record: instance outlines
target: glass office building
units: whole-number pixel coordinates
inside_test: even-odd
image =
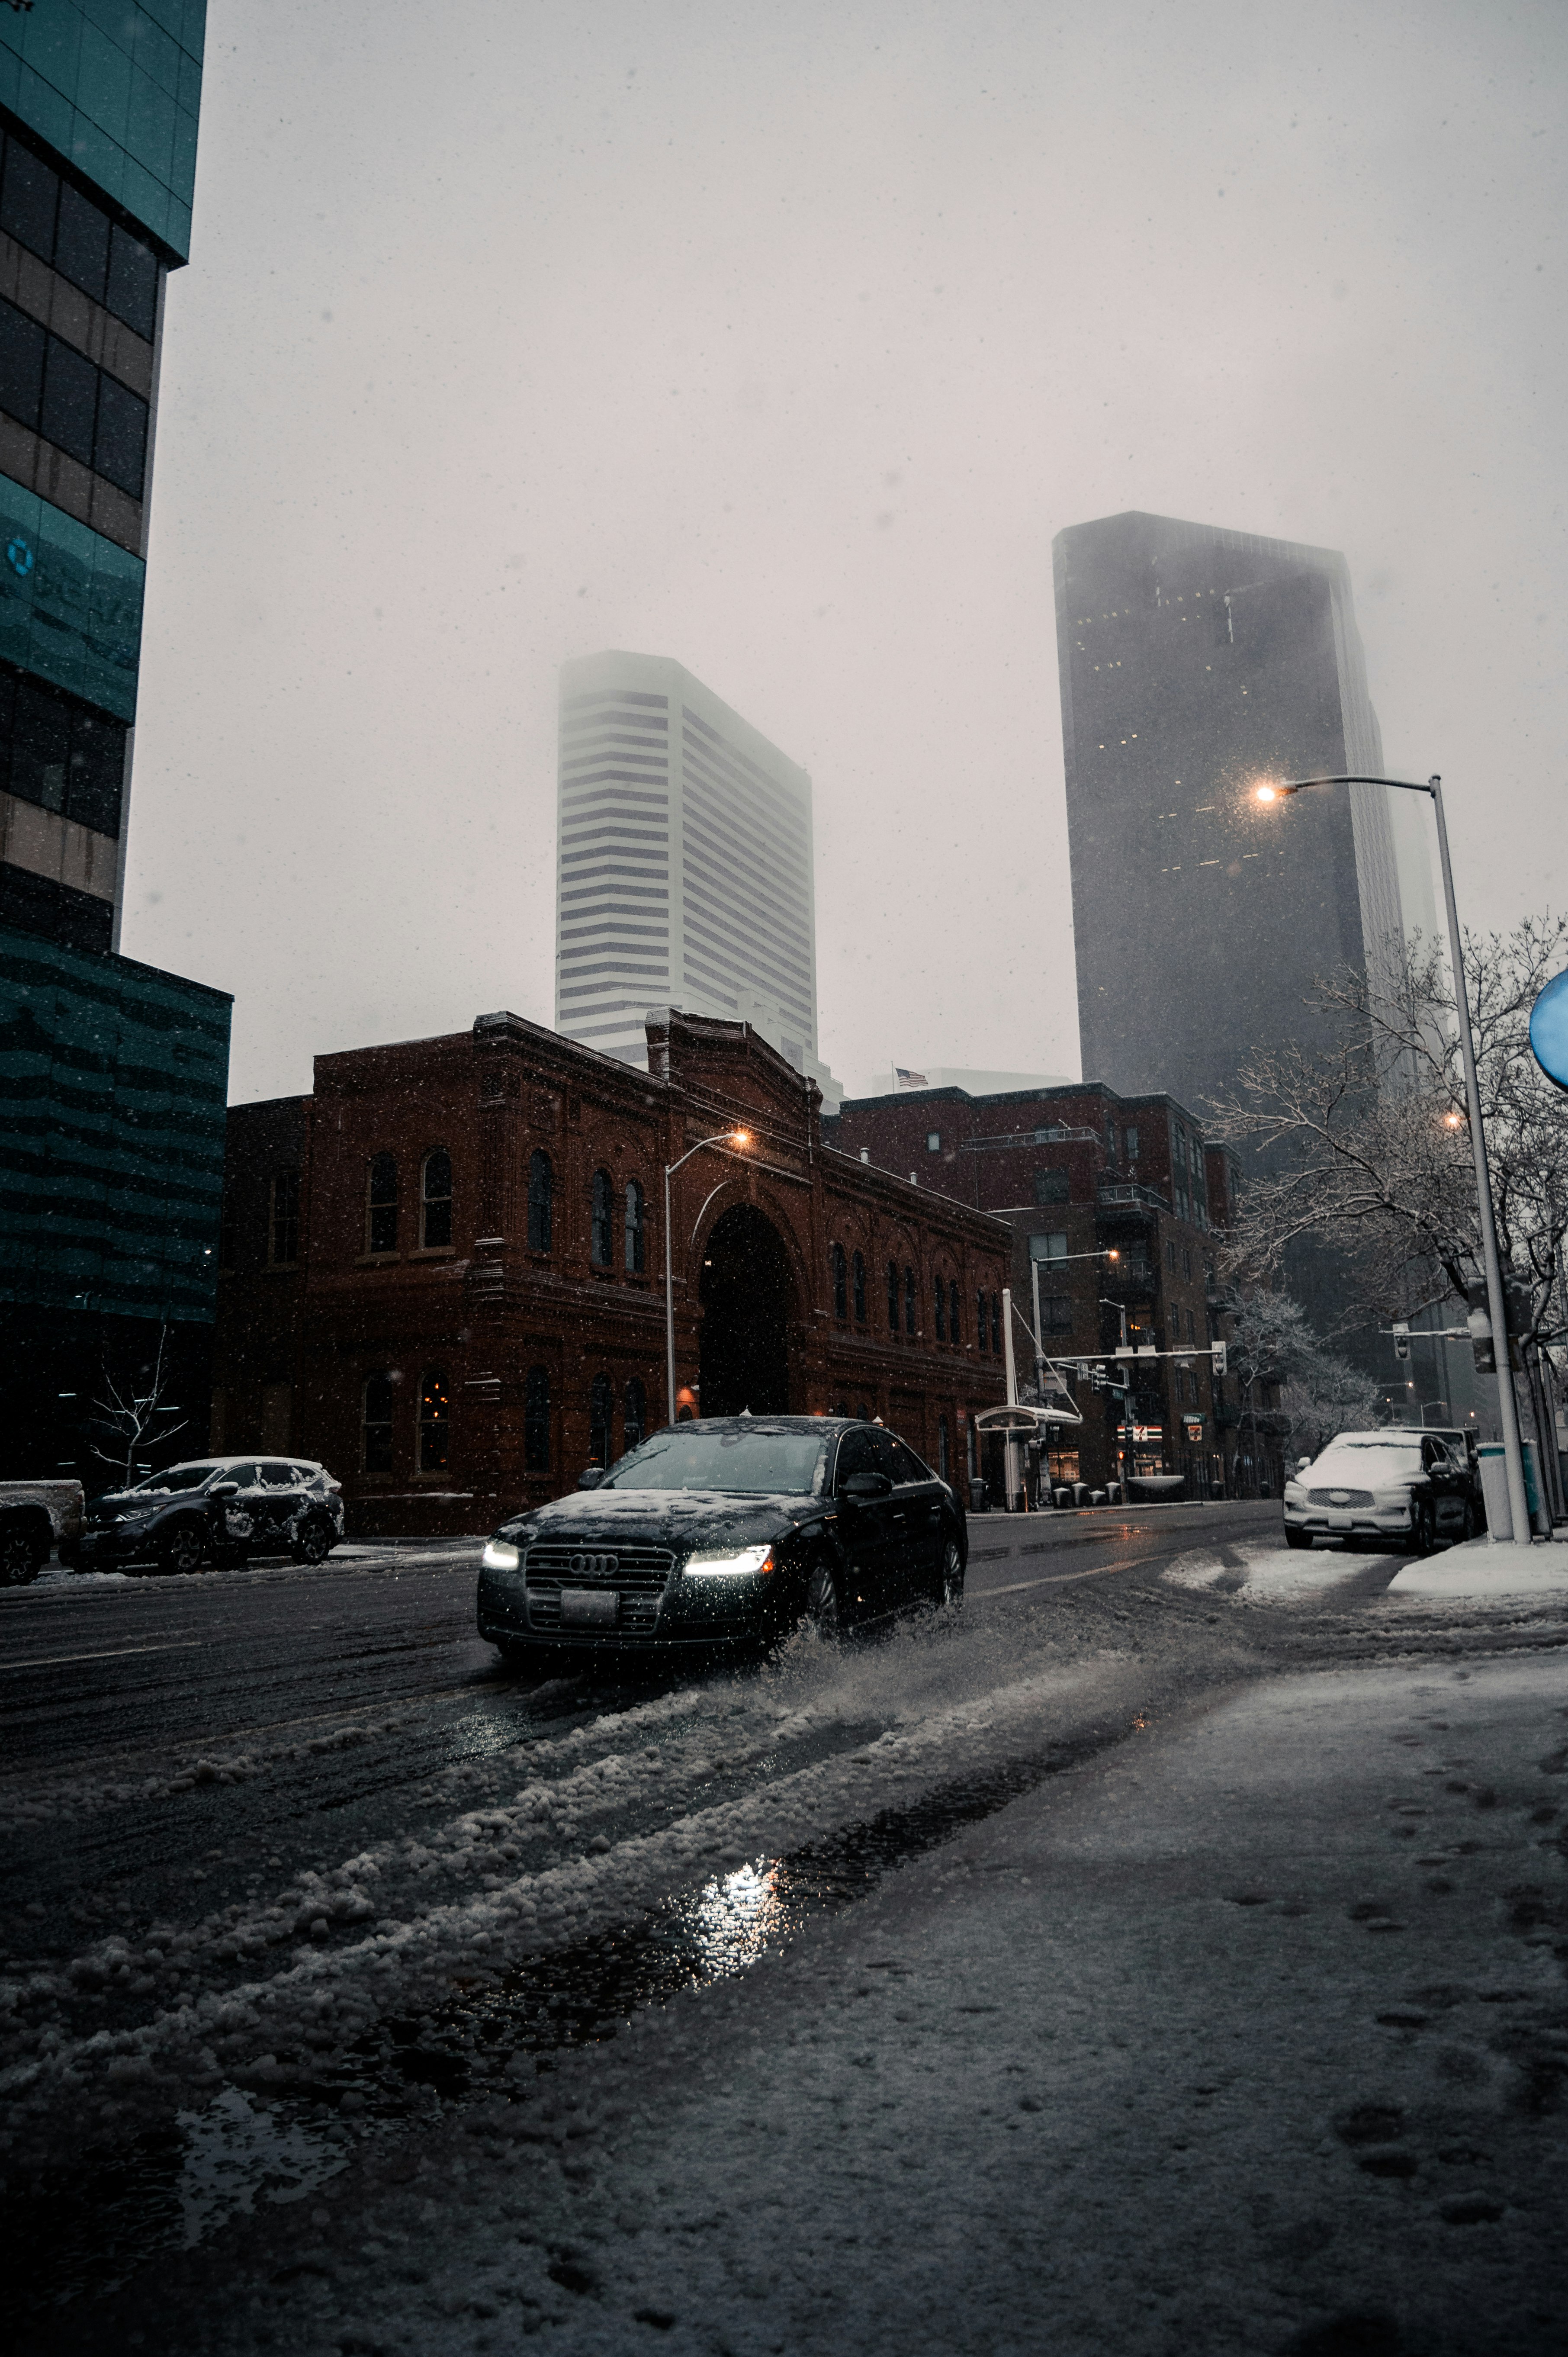
[[[149,499],[166,275],[188,257],[206,0],[36,0],[29,9],[0,8],[0,1346],[23,1383],[0,1449],[0,1475],[77,1470],[92,1484],[91,1434],[81,1419],[106,1380],[132,1381],[162,1338],[189,1446],[205,1446],[204,1364],[213,1313],[229,1039],[228,996],[118,955],[137,696]]]
[[[837,1104],[843,1092],[818,1056],[811,777],[678,663],[667,658],[609,651],[566,664],[561,678],[555,1028],[579,1042],[645,1067],[647,1009],[673,1004],[690,1013],[745,1021]]]

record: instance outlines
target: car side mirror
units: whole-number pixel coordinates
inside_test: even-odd
[[[839,1487],[839,1496],[850,1501],[865,1502],[885,1498],[891,1493],[893,1484],[888,1475],[874,1469],[851,1473]]]
[[[213,1485],[209,1494],[213,1500],[227,1500],[239,1495],[240,1487],[239,1482],[232,1480],[226,1480]]]
[[[594,1491],[602,1484],[606,1477],[606,1469],[596,1466],[589,1466],[579,1474],[576,1487],[581,1491]]]
[[[1309,1456],[1304,1456],[1298,1459],[1297,1471],[1304,1472],[1309,1469],[1313,1460]]]

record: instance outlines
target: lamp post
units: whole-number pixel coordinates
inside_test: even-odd
[[[671,1228],[671,1178],[693,1156],[709,1146],[721,1146],[741,1148],[749,1144],[749,1133],[743,1129],[714,1135],[698,1142],[674,1162],[664,1167],[664,1242],[667,1367],[667,1425],[672,1428],[676,1422],[675,1351],[673,1314]]]
[[[1320,777],[1257,786],[1254,798],[1264,804],[1317,786],[1369,784],[1426,794],[1434,811],[1457,1012],[1461,1053],[1477,1193],[1478,1213],[1489,1316],[1497,1353],[1498,1398],[1513,1542],[1529,1546],[1530,1534],[1522,1453],[1509,1356],[1507,1320],[1491,1186],[1484,1134],[1456,908],[1440,777],[1434,773],[1425,783],[1361,776]]]

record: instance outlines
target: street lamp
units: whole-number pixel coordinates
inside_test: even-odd
[[[1358,784],[1379,785],[1428,795],[1434,811],[1458,1018],[1461,1052],[1477,1192],[1479,1222],[1491,1329],[1501,1354],[1498,1361],[1498,1389],[1512,1534],[1515,1544],[1530,1545],[1530,1533],[1519,1425],[1509,1354],[1508,1330],[1490,1178],[1483,1128],[1456,908],[1440,779],[1435,773],[1425,783],[1360,776],[1316,777],[1295,781],[1261,783],[1255,790],[1255,800],[1266,805],[1312,787]]]
[[[673,1320],[671,1179],[693,1156],[709,1146],[726,1146],[732,1148],[743,1148],[750,1143],[750,1134],[746,1129],[738,1129],[725,1133],[719,1133],[697,1142],[676,1161],[664,1167],[664,1240],[667,1367],[667,1424],[672,1428],[676,1421],[674,1325]]]

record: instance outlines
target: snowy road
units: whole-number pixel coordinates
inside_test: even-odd
[[[417,2155],[504,2126],[503,2166],[546,2152],[551,2196],[572,2203],[621,2147],[577,2146],[578,2103],[555,2088],[616,2082],[631,2150],[680,2093],[701,2126],[693,2022],[755,2046],[776,2074],[779,2007],[817,1954],[832,1987],[895,1892],[961,1890],[940,1862],[1002,1842],[1155,1733],[1285,1667],[1538,1655],[1563,1637],[1562,1603],[1540,1598],[1479,1610],[1390,1595],[1396,1560],[1285,1555],[1269,1507],[976,1523],[968,1609],[956,1626],[930,1619],[833,1652],[805,1644],[768,1669],[608,1688],[504,1674],[471,1633],[473,1549],[364,1551],[314,1575],[283,1568],[196,1581],[65,1582],[0,1600],[9,1745],[5,2095],[7,2197],[32,2245],[36,2345],[116,2348],[152,2327],[166,2349],[435,2347],[434,2315],[457,2319],[442,2346],[487,2346],[485,2312],[524,2296],[414,2292],[442,2266],[419,2218],[447,2243],[459,2222],[424,2187],[410,2210]],[[333,2222],[393,2201],[405,2290],[366,2340],[331,2324],[367,2270]],[[663,2327],[575,2288],[560,2258],[515,2321],[553,2319],[564,2345],[618,2347]],[[811,2346],[803,2310],[773,2342],[715,2322],[681,2346]],[[212,2286],[234,2278],[256,2301],[209,2313]],[[970,2346],[952,2333],[903,2346]]]

